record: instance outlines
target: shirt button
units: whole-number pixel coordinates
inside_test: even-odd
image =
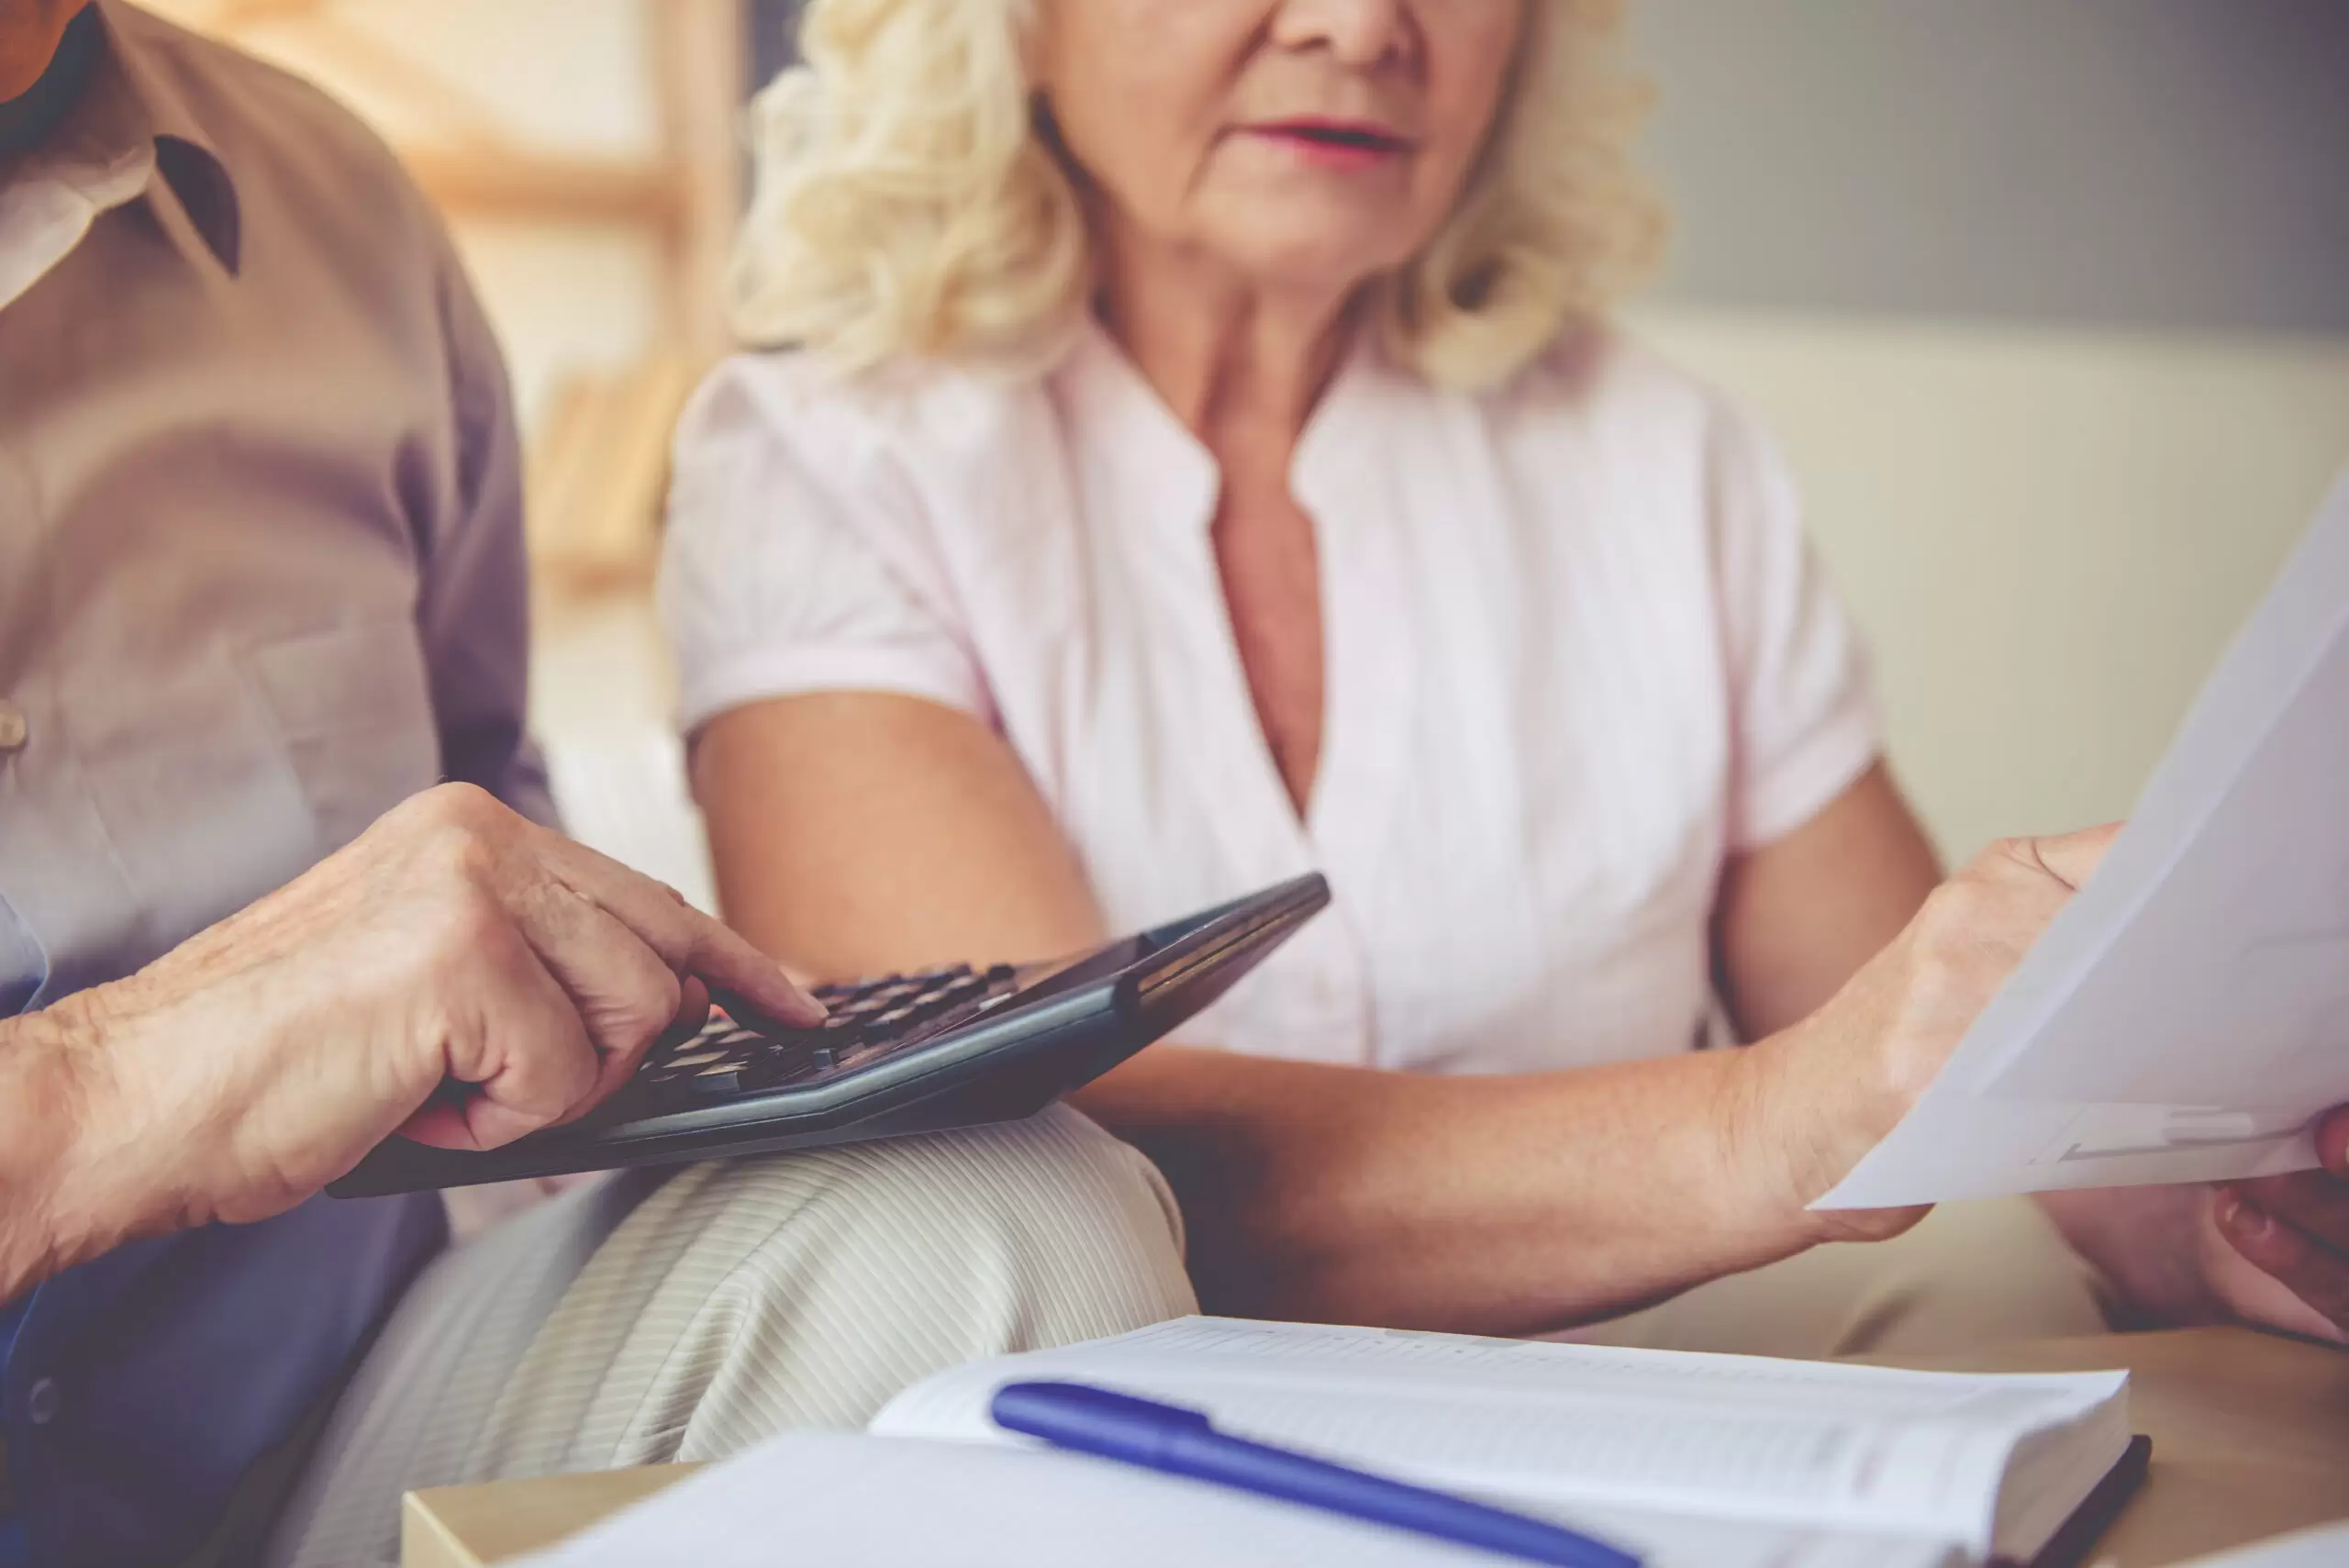
[[[59,1414],[62,1402],[62,1394],[55,1379],[44,1377],[35,1382],[28,1390],[26,1409],[28,1418],[34,1425],[46,1425]]]
[[[6,700],[0,700],[0,755],[12,753],[23,748],[28,737],[28,723],[22,708]]]

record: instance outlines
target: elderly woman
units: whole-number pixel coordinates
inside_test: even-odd
[[[1628,94],[1610,78],[1614,6],[1590,0],[814,0],[805,54],[763,98],[760,183],[739,280],[741,325],[777,350],[729,363],[700,395],[683,428],[664,594],[727,915],[767,949],[822,976],[950,959],[1040,957],[1319,866],[1336,906],[1192,1029],[1089,1089],[1083,1107],[1159,1160],[1182,1198],[1200,1295],[1224,1309],[1516,1333],[1624,1318],[1619,1337],[1793,1351],[2101,1327],[2090,1271],[2040,1207],[2020,1200],[1939,1217],[1887,1248],[1808,1248],[1903,1233],[1917,1214],[1812,1215],[1806,1207],[1890,1125],[2102,848],[2098,837],[2001,848],[1936,895],[1934,858],[1887,773],[1860,649],[1806,550],[1787,474],[1740,414],[1606,325],[1606,301],[1647,250],[1653,224],[1621,158]],[[2056,1218],[2139,1309],[2179,1317],[2229,1307],[2314,1330],[2331,1326],[2222,1242],[2206,1194],[2076,1204]],[[2229,1202],[2231,1235],[2259,1257],[2265,1210]],[[1724,1025],[1751,1049],[1694,1050]]]

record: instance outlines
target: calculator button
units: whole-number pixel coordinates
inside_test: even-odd
[[[796,1044],[789,1048],[772,1051],[745,1065],[740,1075],[740,1087],[746,1091],[761,1091],[806,1076],[830,1054],[829,1048],[811,1048]]]
[[[754,1054],[758,1060],[771,1060],[787,1057],[802,1057],[823,1039],[821,1030],[805,1030],[779,1036],[761,1041]]]
[[[966,964],[936,965],[912,973],[895,972],[813,988],[830,1015],[815,1029],[763,1032],[749,1028],[715,1007],[705,1026],[690,1037],[655,1049],[640,1075],[642,1092],[664,1103],[719,1101],[801,1084],[819,1075],[859,1070],[963,1027],[1016,995],[1018,971],[1008,963],[979,970]]]
[[[723,1097],[738,1092],[741,1088],[745,1063],[739,1061],[728,1061],[702,1068],[685,1076],[682,1081],[685,1087],[699,1097]]]

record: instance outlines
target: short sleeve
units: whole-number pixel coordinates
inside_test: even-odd
[[[1742,417],[1722,409],[1712,443],[1712,505],[1717,581],[1734,728],[1729,808],[1729,846],[1734,853],[1759,849],[1795,831],[1840,796],[1878,756],[1882,746],[1881,722],[1864,647],[1806,538],[1795,487],[1781,458]]]
[[[662,616],[678,661],[681,729],[687,735],[724,711],[761,700],[827,691],[879,691],[925,697],[993,722],[992,706],[943,566],[908,485],[894,473],[882,443],[825,405],[823,394],[793,383],[773,357],[745,357],[721,367],[687,406],[678,435],[659,591]]]

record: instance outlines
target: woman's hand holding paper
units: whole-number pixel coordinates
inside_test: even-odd
[[[2099,862],[2119,828],[2109,827],[2060,837],[2009,840],[1993,846],[1935,890],[1900,934],[1809,1018],[1751,1048],[1758,1140],[1783,1151],[1789,1204],[1802,1208],[1834,1186],[1907,1113],[2038,937]],[[1928,1211],[1916,1208],[1824,1211],[1811,1215],[1819,1240],[1880,1240],[1907,1229]]]
[[[1765,1131],[1787,1151],[1791,1200],[1804,1205],[1833,1186],[1913,1104],[2035,940],[2096,867],[2119,829],[2110,827],[2057,838],[2011,840],[1993,847],[1939,888],[1901,935],[1810,1019],[1753,1049]],[[2125,1295],[2167,1297],[2143,1303],[2155,1317],[2222,1316],[2288,1332],[2349,1340],[2349,1106],[2324,1120],[2317,1136],[2323,1169],[2198,1189],[2120,1189],[2047,1195],[2050,1207],[2081,1251],[2110,1274]],[[1822,1240],[1880,1240],[1909,1228],[1924,1207],[1821,1212]]]

